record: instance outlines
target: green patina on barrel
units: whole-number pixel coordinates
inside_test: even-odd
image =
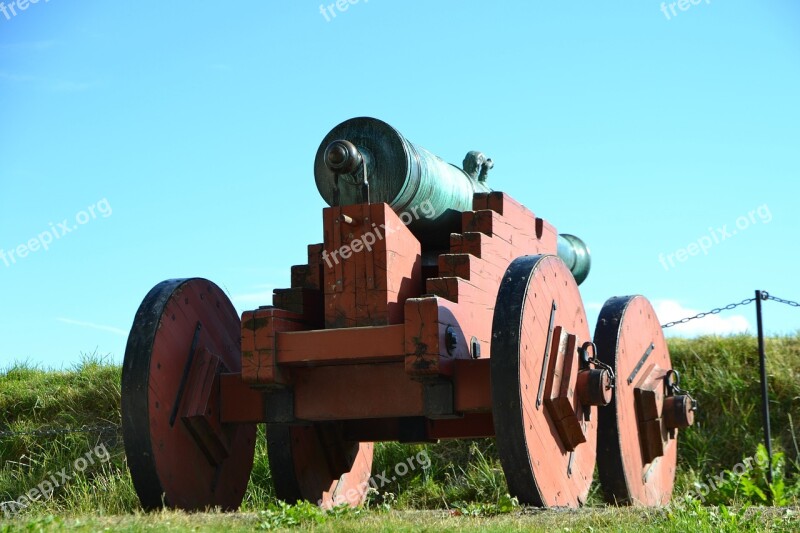
[[[334,173],[326,164],[324,155],[327,147],[334,141],[345,140],[354,144],[364,158],[369,182],[370,202],[385,202],[398,214],[406,213],[413,214],[409,228],[426,246],[445,248],[449,245],[449,233],[459,231],[461,212],[471,210],[474,193],[491,191],[484,184],[472,178],[460,168],[446,162],[437,156],[405,139],[399,132],[383,121],[367,117],[349,119],[333,128],[322,141],[316,154],[314,170],[317,187],[323,199],[330,205],[334,205]],[[362,199],[353,176],[341,175],[339,204],[344,205],[360,203]]]
[[[560,234],[558,237],[558,255],[571,271],[576,281],[579,285],[587,278],[590,271],[591,263],[591,259],[590,252],[586,244],[579,238],[570,234]]]
[[[330,205],[336,204],[335,184],[337,176],[326,160],[326,150],[336,141],[347,141],[354,145],[363,160],[369,184],[369,201],[387,203],[398,214],[409,213],[411,221],[408,227],[427,249],[446,250],[449,246],[450,234],[461,232],[461,213],[472,209],[475,192],[492,192],[485,182],[485,172],[492,166],[489,160],[482,170],[471,168],[466,164],[470,157],[483,156],[477,152],[470,152],[465,163],[467,171],[445,161],[423,148],[408,141],[396,130],[385,122],[369,117],[360,117],[345,121],[333,128],[322,141],[315,157],[314,170],[316,185],[323,199]],[[559,235],[558,254],[570,269],[579,284],[588,276],[590,264],[589,250],[583,242],[573,235]],[[338,174],[338,205],[361,204],[364,200],[359,184],[362,176],[358,175]]]

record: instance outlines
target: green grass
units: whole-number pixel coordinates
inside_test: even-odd
[[[126,469],[121,436],[115,429],[96,433],[74,433],[55,436],[25,435],[0,441],[0,502],[15,500],[48,479],[65,467],[68,475],[76,474],[74,478],[55,491],[52,498],[20,514],[43,512],[90,512],[94,510],[111,513],[129,512],[138,506],[138,500]],[[121,369],[95,357],[87,359],[73,370],[58,372],[42,370],[25,365],[16,365],[0,374],[0,428],[20,432],[35,430],[39,428],[76,428],[86,425],[118,425],[120,418],[120,385]],[[74,461],[96,449],[100,445],[105,446],[112,458],[106,462],[97,461],[80,473],[75,472]]]
[[[314,508],[282,507],[275,501],[262,431],[250,484],[240,513],[232,515],[141,514],[127,469],[121,439],[117,430],[52,436],[24,435],[0,440],[0,503],[16,499],[64,468],[73,473],[76,460],[103,445],[110,453],[110,461],[97,461],[59,488],[51,496],[22,510],[8,523],[0,510],[0,533],[11,527],[33,530],[66,527],[79,530],[119,529],[142,530],[172,526],[182,530],[196,523],[208,529],[247,530],[277,526],[332,529],[429,530],[473,528],[484,530],[616,529],[626,531],[644,528],[667,531],[696,530],[761,530],[768,526],[781,530],[790,523],[799,528],[794,509],[800,489],[797,474],[798,449],[796,423],[800,423],[800,336],[769,338],[767,344],[774,449],[782,452],[772,493],[766,487],[763,470],[756,469],[739,476],[723,473],[755,453],[762,439],[756,341],[749,335],[670,340],[670,348],[675,368],[681,372],[683,385],[700,401],[696,426],[682,433],[679,450],[679,468],[675,491],[677,503],[667,510],[647,511],[604,507],[595,486],[587,509],[576,512],[537,512],[508,506],[507,487],[492,439],[445,442],[434,445],[378,444],[373,471],[389,470],[407,458],[423,452],[430,458],[431,467],[399,478],[369,498],[367,510],[325,514]],[[120,419],[120,368],[92,356],[73,369],[56,373],[22,364],[0,371],[0,430],[27,431],[43,427],[76,427],[101,424],[117,425]],[[721,473],[726,481],[705,497],[708,508],[683,495]],[[784,508],[749,506],[772,503],[773,494]]]
[[[693,481],[703,480],[726,469],[731,469],[745,457],[754,455],[759,443],[763,442],[757,342],[755,337],[739,335],[724,337],[703,337],[696,339],[672,339],[669,344],[674,366],[683,376],[682,386],[691,390],[699,405],[696,426],[682,433],[679,448],[679,469],[678,490],[687,490]],[[792,477],[796,471],[800,451],[797,444],[798,431],[794,424],[800,421],[800,336],[766,338],[767,362],[773,449],[786,452],[786,468]]]
[[[44,515],[0,525],[0,533],[15,531],[46,531],[67,529],[71,531],[88,532],[109,530],[118,531],[216,531],[232,533],[258,530],[371,531],[455,531],[511,532],[517,531],[552,532],[572,532],[613,531],[637,533],[654,531],[658,532],[743,533],[759,531],[794,532],[799,529],[798,510],[783,508],[750,508],[733,511],[726,508],[684,507],[679,509],[655,510],[610,507],[601,509],[557,510],[544,511],[527,509],[496,516],[465,516],[447,511],[392,510],[387,512],[351,511],[325,514],[303,508],[276,514],[268,511],[230,514],[208,513],[189,514],[169,511],[147,514],[137,513],[120,516],[99,516],[63,517]]]

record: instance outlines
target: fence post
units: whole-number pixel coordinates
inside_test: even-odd
[[[759,355],[762,410],[765,443],[768,457],[767,481],[771,486],[773,482],[771,441],[771,432],[768,401],[769,401],[767,382],[766,363],[763,328],[762,310],[762,306],[761,302],[763,297],[762,291],[756,289],[755,296],[757,319],[758,347]]]

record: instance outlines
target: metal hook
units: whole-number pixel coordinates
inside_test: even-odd
[[[616,383],[616,377],[613,368],[609,365],[601,361],[597,357],[597,348],[595,342],[588,341],[583,344],[579,350],[582,363],[586,365],[590,364],[594,364],[596,367],[607,371],[609,375],[612,389],[614,388]],[[592,356],[589,355],[589,351],[590,347],[592,352]]]

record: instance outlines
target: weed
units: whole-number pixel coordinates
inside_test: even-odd
[[[455,504],[452,513],[457,516],[484,517],[493,516],[510,513],[518,509],[519,505],[517,498],[506,494],[499,498],[493,503],[469,503],[459,502]]]
[[[293,505],[280,501],[268,504],[267,509],[258,513],[259,520],[258,529],[267,530],[301,526],[317,525],[326,523],[329,519],[338,520],[356,517],[365,512],[360,509],[355,509],[345,505],[337,506],[327,511],[312,503],[303,501]]]

